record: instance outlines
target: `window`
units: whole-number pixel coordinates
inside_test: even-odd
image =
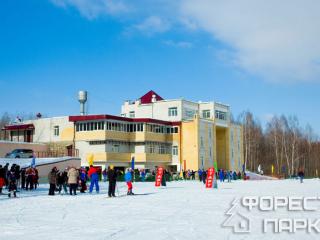
[[[203,110],[202,113],[202,117],[205,118],[210,118],[210,110]]]
[[[173,146],[172,149],[172,155],[178,155],[178,146]]]
[[[177,107],[172,107],[168,109],[168,116],[177,116],[178,114]]]
[[[148,152],[150,153],[154,153],[155,152],[155,148],[153,144],[150,144],[148,147]]]
[[[59,136],[59,126],[54,126],[54,136]]]
[[[120,146],[118,145],[113,145],[112,148],[112,152],[119,152],[120,148]]]
[[[189,109],[185,108],[184,111],[184,117],[187,119],[193,119],[195,114],[196,114],[196,111],[192,109]]]
[[[130,111],[129,114],[130,119],[131,118],[135,118],[135,111]]]
[[[166,154],[166,149],[164,145],[160,145],[159,148],[159,154]]]
[[[215,117],[218,119],[223,120],[227,120],[226,116],[226,112],[224,112],[216,110],[215,113]]]

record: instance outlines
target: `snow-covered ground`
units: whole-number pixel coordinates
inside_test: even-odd
[[[238,239],[319,239],[320,234],[315,233],[309,234],[302,230],[295,234],[281,233],[262,233],[261,219],[269,217],[278,218],[320,218],[319,209],[315,212],[288,212],[285,208],[275,212],[261,212],[257,211],[243,212],[250,220],[252,225],[250,233],[234,234],[230,228],[225,228],[221,225],[228,217],[226,213],[234,199],[246,196],[309,196],[318,196],[320,188],[320,179],[307,180],[302,184],[295,180],[255,181],[238,181],[230,183],[219,183],[219,189],[205,189],[203,184],[197,181],[179,182],[169,182],[166,188],[155,188],[153,183],[134,183],[135,196],[126,196],[126,188],[125,183],[119,183],[117,193],[120,197],[112,198],[106,198],[107,183],[101,183],[102,191],[98,194],[79,194],[75,196],[63,195],[47,196],[48,185],[41,185],[37,191],[18,193],[18,199],[8,199],[5,195],[0,196],[0,239],[30,239],[34,240],[53,239],[91,239],[149,239],[153,240],[164,239],[195,240],[206,239]]]

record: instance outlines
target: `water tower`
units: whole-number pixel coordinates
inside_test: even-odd
[[[78,100],[80,103],[80,115],[85,115],[85,104],[87,100],[87,91],[79,91],[78,94]]]

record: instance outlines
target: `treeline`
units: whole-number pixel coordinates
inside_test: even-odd
[[[246,167],[248,170],[256,172],[259,165],[260,164],[265,174],[272,175],[270,174],[286,177],[296,175],[299,169],[303,169],[307,177],[315,177],[319,175],[318,171],[320,171],[320,142],[317,136],[312,129],[310,125],[303,127],[300,126],[297,117],[293,116],[275,116],[269,121],[264,130],[262,127],[258,119],[250,112],[246,111],[239,116],[237,122],[243,125],[244,143],[244,156]]]

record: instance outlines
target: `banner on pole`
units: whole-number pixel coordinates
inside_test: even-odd
[[[213,183],[215,171],[216,170],[212,167],[208,169],[207,177],[206,182],[206,188],[211,188],[213,187]]]
[[[163,175],[163,169],[162,167],[158,167],[156,175],[155,184],[156,187],[160,187],[161,185],[161,183]]]

